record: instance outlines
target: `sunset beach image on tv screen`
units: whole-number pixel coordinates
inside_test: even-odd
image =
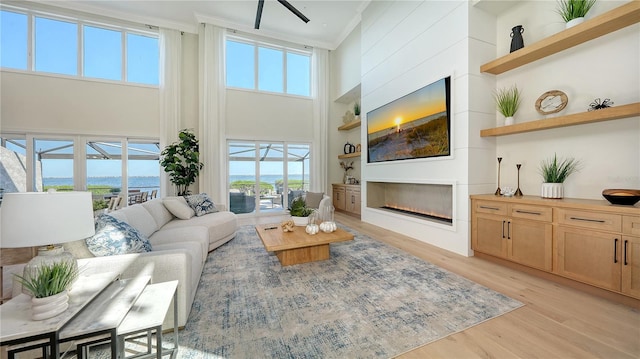
[[[368,163],[430,157],[448,156],[450,151],[450,77],[446,77],[367,113]]]

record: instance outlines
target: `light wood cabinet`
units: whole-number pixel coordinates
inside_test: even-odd
[[[336,210],[359,217],[361,213],[361,191],[359,185],[333,184],[333,204]]]
[[[551,210],[545,207],[512,204],[489,201],[472,201],[473,220],[472,225],[472,248],[480,252],[508,260],[534,268],[550,271],[552,267],[552,237]]]
[[[563,199],[559,200],[548,200],[533,196],[515,197],[503,197],[491,195],[472,195],[471,199],[472,205],[472,248],[478,252],[517,263],[577,281],[640,299],[640,206],[614,206],[603,200]]]
[[[333,194],[333,206],[334,206],[336,210],[346,210],[346,191],[344,186],[336,185],[334,183],[332,192]]]

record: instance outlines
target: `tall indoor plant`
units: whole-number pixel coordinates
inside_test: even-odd
[[[574,158],[559,159],[555,153],[553,158],[543,160],[540,165],[540,172],[544,181],[542,185],[541,196],[544,198],[564,198],[564,191],[563,184],[570,174],[578,171],[580,162]]]
[[[596,2],[596,0],[559,0],[557,10],[558,14],[562,17],[566,24],[566,28],[569,28],[583,22],[586,15]]]
[[[518,109],[521,102],[521,94],[516,85],[509,88],[505,88],[498,90],[494,96],[496,103],[498,111],[505,117],[505,125],[512,125],[514,122],[514,116]]]
[[[191,130],[185,129],[179,132],[179,141],[165,147],[161,153],[160,164],[169,175],[169,179],[176,187],[176,194],[179,196],[190,194],[189,186],[194,183],[203,165],[199,160],[199,141]]]

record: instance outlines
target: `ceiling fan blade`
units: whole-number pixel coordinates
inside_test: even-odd
[[[278,0],[278,1],[293,13],[306,23],[308,23],[310,20],[293,6],[287,1],[285,0]]]
[[[264,3],[264,0],[258,0],[258,5],[255,22],[254,29],[259,29],[261,20]]]

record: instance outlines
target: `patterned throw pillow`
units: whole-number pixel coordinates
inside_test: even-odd
[[[148,239],[132,226],[107,214],[101,214],[96,221],[96,231],[95,235],[86,239],[87,246],[90,252],[97,256],[106,256],[122,254],[150,252],[152,248]]]
[[[194,195],[188,195],[184,197],[190,207],[194,210],[197,217],[202,216],[209,213],[215,213],[219,211],[215,206],[213,202],[210,198],[206,193],[201,193]]]

